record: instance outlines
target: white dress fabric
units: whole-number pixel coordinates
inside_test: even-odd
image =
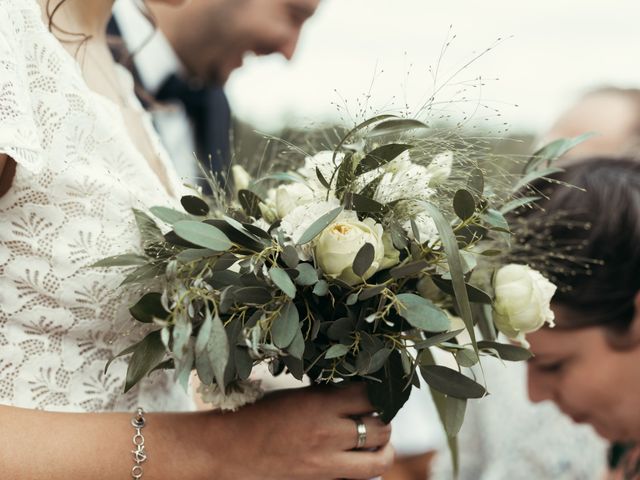
[[[117,289],[124,277],[124,270],[92,268],[93,263],[108,256],[140,250],[140,241],[134,221],[133,208],[145,210],[154,205],[176,206],[177,198],[171,196],[128,135],[121,112],[115,104],[91,90],[84,81],[78,63],[49,32],[43,22],[37,0],[0,0],[0,151],[12,157],[18,165],[10,192],[0,198],[0,404],[56,411],[107,411],[130,410],[139,405],[151,411],[168,410],[177,411],[193,409],[192,398],[175,383],[171,372],[155,372],[140,385],[123,395],[126,361],[118,358],[105,374],[105,362],[141,337],[140,328],[127,312],[128,302]],[[152,129],[149,119],[145,116],[147,130],[172,182],[171,191],[180,192],[181,186]],[[120,69],[121,80],[127,83],[132,108],[142,109],[133,94],[133,82],[127,71]]]

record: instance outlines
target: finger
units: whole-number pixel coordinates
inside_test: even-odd
[[[389,443],[382,448],[376,451],[357,451],[345,452],[335,457],[334,464],[336,468],[334,478],[344,479],[363,480],[381,476],[392,467],[395,453],[392,445]]]
[[[390,441],[391,433],[391,426],[386,424],[376,417],[368,416],[361,419],[366,431],[366,437],[364,446],[361,449],[379,448],[385,445]],[[336,425],[337,430],[336,437],[336,446],[344,451],[352,450],[356,448],[358,443],[358,425],[357,420],[349,418],[347,419],[342,419]]]
[[[336,407],[341,414],[348,416],[368,415],[375,411],[368,398],[366,391],[366,386],[363,384],[353,384],[342,388],[333,388],[333,392],[331,392],[332,400],[336,402]]]

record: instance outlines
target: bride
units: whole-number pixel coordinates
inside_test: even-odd
[[[114,0],[0,0],[0,426],[0,462],[3,478],[22,479],[116,478],[183,479],[304,480],[371,477],[381,474],[393,461],[388,428],[367,414],[372,410],[363,389],[308,389],[274,394],[236,413],[194,412],[192,402],[167,372],[155,372],[144,385],[123,395],[126,365],[117,359],[106,373],[105,362],[145,332],[137,331],[124,303],[112,293],[125,277],[119,271],[89,267],[99,259],[120,253],[138,240],[132,208],[147,209],[153,205],[177,206],[182,187],[134,93],[130,75],[114,64],[104,34]],[[364,450],[354,450],[358,436],[354,416],[362,416],[368,434]],[[183,0],[162,0],[177,5]]]

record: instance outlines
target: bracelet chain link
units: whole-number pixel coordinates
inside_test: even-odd
[[[132,439],[135,449],[131,451],[135,465],[132,468],[131,475],[134,480],[140,480],[143,475],[143,470],[142,465],[147,459],[147,455],[145,447],[145,439],[142,433],[142,430],[146,423],[144,416],[145,411],[141,408],[138,408],[135,415],[131,420],[131,425],[135,428],[135,433]]]

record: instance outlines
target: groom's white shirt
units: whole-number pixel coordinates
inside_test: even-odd
[[[156,95],[163,84],[172,74],[184,75],[185,69],[167,39],[159,30],[155,30],[131,0],[117,0],[113,12],[127,50],[135,53],[133,61],[143,88],[152,95]],[[195,142],[193,128],[181,102],[175,102],[157,109],[153,113],[154,124],[169,154],[180,177],[193,184],[194,179],[201,176],[194,154],[195,150]]]

